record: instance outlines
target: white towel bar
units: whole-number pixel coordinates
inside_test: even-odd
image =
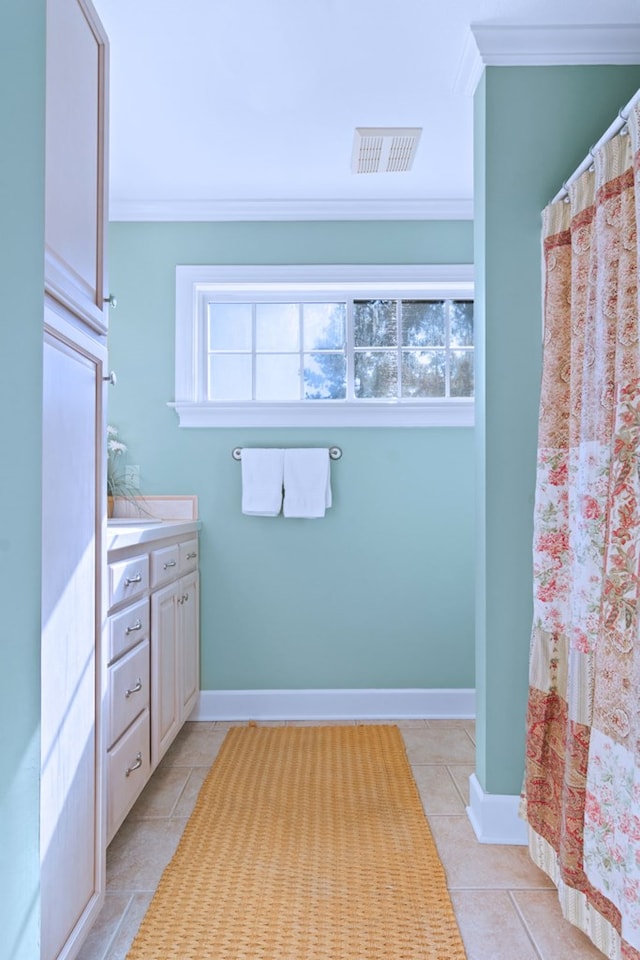
[[[342,449],[337,446],[333,446],[329,448],[329,455],[330,459],[335,460],[339,460],[342,456]],[[235,461],[240,461],[242,457],[242,447],[235,447],[232,451],[232,456]]]

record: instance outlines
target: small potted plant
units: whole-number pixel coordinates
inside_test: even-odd
[[[137,486],[133,481],[125,463],[127,449],[127,445],[118,439],[118,429],[110,424],[107,428],[107,481],[108,517],[113,517],[115,498],[122,498],[133,501],[138,497],[140,492]]]

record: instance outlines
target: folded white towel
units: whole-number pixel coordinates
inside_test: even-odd
[[[285,517],[310,518],[324,517],[326,508],[331,506],[330,465],[328,448],[299,448],[284,450],[284,500],[283,511]]]
[[[282,505],[284,466],[284,450],[275,448],[243,448],[241,456],[242,480],[242,514],[254,516],[277,516],[280,512]]]

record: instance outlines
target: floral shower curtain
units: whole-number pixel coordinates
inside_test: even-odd
[[[563,912],[611,959],[640,960],[640,351],[638,300],[638,220],[640,216],[640,107],[632,109],[627,130],[608,141],[594,157],[594,167],[570,185],[568,202],[551,203],[543,213],[544,313],[544,355],[539,427],[534,546],[534,620],[532,633],[523,814],[528,822],[531,856],[556,884]]]

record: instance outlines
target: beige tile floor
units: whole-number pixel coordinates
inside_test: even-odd
[[[458,922],[470,960],[602,960],[603,955],[593,947],[589,940],[562,918],[554,889],[544,874],[531,863],[525,847],[478,844],[464,809],[468,801],[468,779],[474,768],[474,726],[468,721],[411,720],[398,722],[424,806],[445,869]],[[79,956],[79,960],[123,960],[148,905],[163,870],[175,850],[202,783],[231,723],[192,722],[185,725],[108,849],[106,904]]]

